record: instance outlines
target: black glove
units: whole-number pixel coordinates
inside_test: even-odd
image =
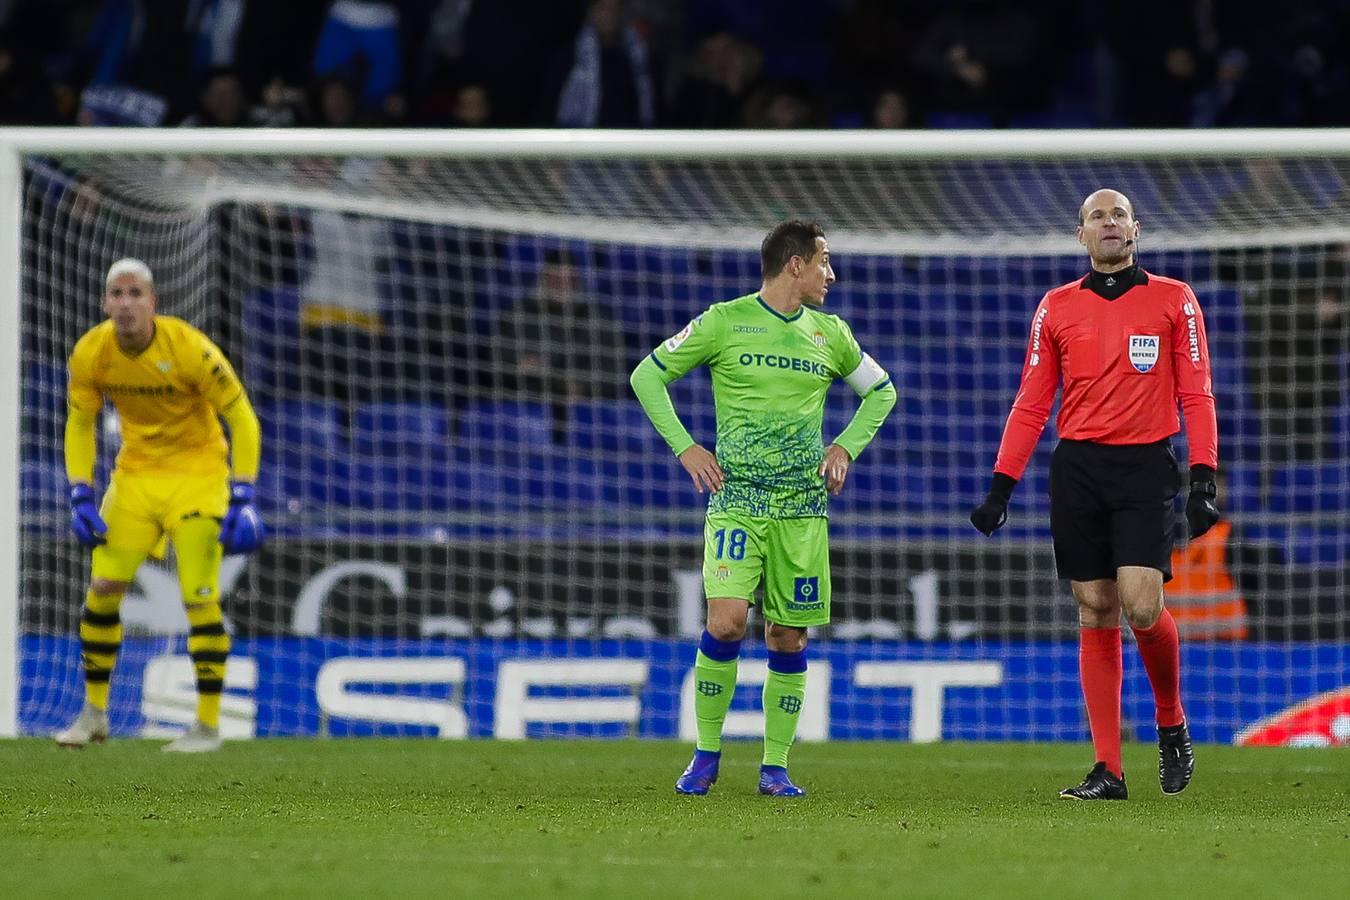
[[[1185,514],[1191,539],[1200,537],[1219,521],[1220,515],[1216,500],[1217,492],[1215,480],[1216,474],[1214,469],[1205,465],[1192,465],[1190,471],[1190,488],[1185,509]]]
[[[1001,473],[995,473],[984,502],[971,513],[970,520],[977,530],[989,537],[1007,521],[1007,507],[1013,489],[1017,481],[1008,475]]]

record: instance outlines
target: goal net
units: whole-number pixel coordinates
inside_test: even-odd
[[[19,154],[21,358],[3,360],[17,379],[18,536],[13,616],[18,731],[42,735],[66,724],[82,703],[77,626],[90,559],[68,534],[62,449],[65,360],[76,338],[99,320],[102,279],[114,259],[136,255],[155,271],[161,312],[193,322],[221,345],[243,377],[263,426],[260,503],[271,537],[257,555],[227,559],[221,576],[224,614],[234,636],[222,721],[225,735],[616,736],[691,737],[693,644],[702,627],[702,498],[647,421],[626,384],[631,367],[710,304],[759,287],[758,241],[781,218],[815,218],[827,229],[839,282],[827,302],[894,378],[900,402],[831,505],[834,622],[814,633],[801,739],[1085,740],[1074,602],[1053,571],[1046,490],[1053,421],[1013,499],[1008,526],[986,540],[966,520],[983,495],[1024,356],[1031,314],[1044,291],[1084,275],[1087,260],[1073,237],[1078,203],[1101,185],[1125,191],[1143,224],[1143,267],[1192,283],[1206,315],[1219,416],[1223,525],[1210,542],[1177,545],[1179,576],[1168,595],[1183,624],[1184,703],[1197,741],[1321,744],[1350,741],[1350,415],[1345,364],[1350,340],[1350,137],[1315,150],[1241,133],[1182,152],[1164,135],[1063,136],[1022,147],[1019,135],[805,135],[801,138],[553,133],[468,137],[391,134],[85,136],[66,147],[49,134]],[[116,734],[167,734],[191,721],[194,686],[172,557],[143,566],[121,610],[126,636],[113,681],[110,717]],[[759,736],[764,649],[753,618],[728,734]],[[677,410],[696,438],[711,447],[716,433],[707,372],[695,372],[670,387]],[[1137,653],[1126,647],[1125,725],[1140,741],[1152,739],[1152,698]],[[825,441],[842,429],[858,401],[837,384],[826,409]],[[120,441],[110,407],[100,428],[100,493]]]

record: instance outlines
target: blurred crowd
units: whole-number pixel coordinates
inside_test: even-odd
[[[821,128],[1326,126],[1350,124],[1350,0],[1141,0],[1121,6],[1062,0],[0,0],[0,124],[271,126]]]

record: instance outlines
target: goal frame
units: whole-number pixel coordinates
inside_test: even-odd
[[[1012,160],[1098,159],[1151,160],[1248,157],[1313,158],[1350,158],[1350,129],[1122,130],[950,131],[904,132],[801,131],[792,133],[720,131],[522,130],[466,131],[442,130],[187,129],[17,128],[0,129],[0,430],[12,436],[0,446],[0,534],[0,738],[18,735],[20,610],[20,533],[21,335],[23,159],[30,154],[193,155],[267,158],[287,155],[602,160],[792,160],[873,158],[948,161],[1001,159]]]

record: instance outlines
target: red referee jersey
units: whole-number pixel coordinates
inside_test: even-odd
[[[1033,316],[1021,383],[1004,431],[994,470],[1020,480],[1051,411],[1057,389],[1063,380],[1063,397],[1057,425],[1061,438],[1115,445],[1152,443],[1179,432],[1178,402],[1185,415],[1190,463],[1217,467],[1217,426],[1205,327],[1199,304],[1189,284],[1135,269],[1120,273],[1120,277],[1132,277],[1132,285],[1112,301],[1087,287],[1093,275],[1047,292]]]

